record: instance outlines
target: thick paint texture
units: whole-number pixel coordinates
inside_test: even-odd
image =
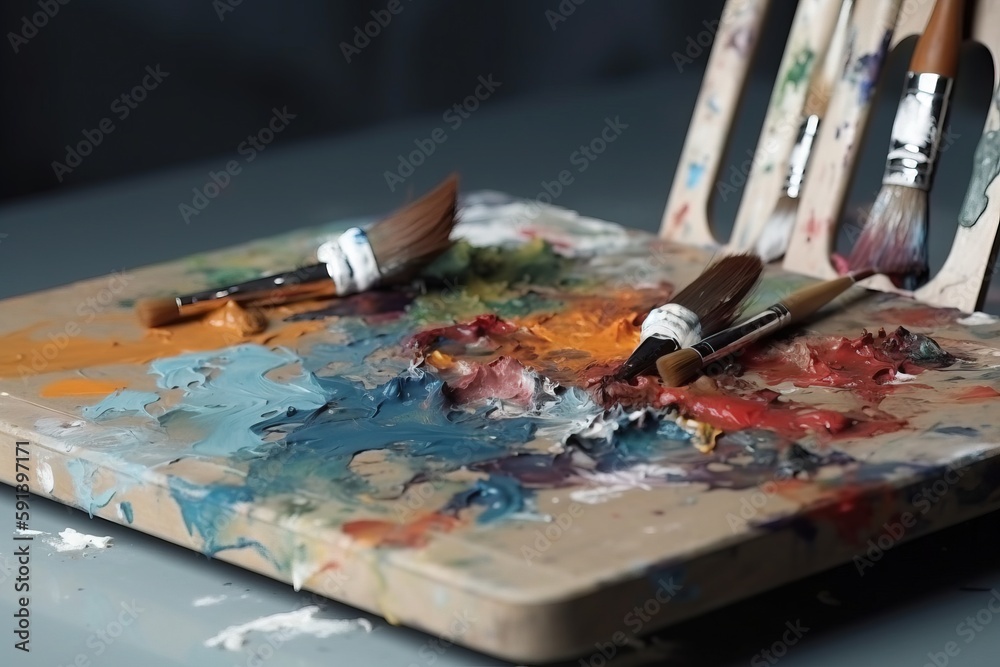
[[[121,468],[147,466],[166,478],[175,508],[194,542],[207,554],[250,547],[299,583],[326,563],[302,562],[295,545],[269,549],[245,534],[256,509],[270,522],[334,529],[363,546],[416,549],[443,532],[486,529],[553,511],[546,494],[564,489],[592,500],[613,493],[686,485],[702,491],[750,489],[776,480],[776,494],[806,504],[836,498],[811,514],[811,523],[869,521],[847,509],[851,495],[840,486],[878,487],[899,467],[893,462],[865,463],[836,449],[849,438],[887,435],[911,427],[890,399],[920,392],[923,376],[960,364],[960,355],[903,328],[852,337],[865,326],[911,324],[892,315],[836,336],[798,333],[749,350],[721,365],[714,376],[679,389],[666,389],[652,376],[627,384],[604,381],[634,350],[645,313],[671,298],[674,265],[687,250],[626,237],[579,252],[570,239],[558,253],[541,232],[528,227],[503,233],[525,239],[521,244],[482,248],[461,240],[410,287],[268,310],[267,329],[259,334],[238,326],[215,326],[207,318],[145,333],[118,323],[119,311],[100,316],[100,324],[119,333],[102,337],[89,329],[70,342],[53,371],[107,364],[140,364],[156,386],[155,393],[115,387],[87,398],[79,416],[103,428],[102,450],[120,458]],[[36,327],[1,337],[0,374],[16,375],[45,331]],[[88,462],[71,469],[78,503],[92,512],[112,502],[115,490],[105,490]],[[35,427],[74,446],[95,441],[91,428],[54,418]],[[956,386],[954,401],[991,401],[996,392],[986,383]],[[766,282],[759,306],[767,305],[795,279]],[[227,282],[248,277],[220,266],[212,277]],[[93,388],[66,385],[51,390],[83,396]],[[123,501],[118,508],[128,522],[142,517]],[[195,473],[199,462],[212,462],[215,477]],[[822,399],[801,397],[807,388],[830,390]],[[959,432],[940,432],[940,437],[971,437]]]

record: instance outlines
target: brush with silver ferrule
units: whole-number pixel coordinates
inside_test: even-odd
[[[670,387],[680,386],[689,382],[706,366],[814,313],[857,282],[873,275],[873,271],[860,271],[828,281],[808,286],[794,292],[766,310],[734,326],[710,336],[693,345],[663,356],[655,362],[663,383]]]
[[[953,83],[957,71],[965,5],[964,0],[937,0],[930,19],[915,48],[903,93],[893,125],[882,185],[863,229],[848,258],[851,267],[870,267],[889,276],[898,287],[912,290],[926,281],[929,274],[927,238],[928,232],[928,197],[941,145]]]
[[[737,315],[744,300],[756,284],[763,267],[760,257],[749,253],[722,257],[711,265],[689,285],[678,293],[670,302],[651,311],[642,324],[639,346],[611,378],[617,381],[629,381],[653,368],[658,357],[700,340],[703,335],[713,333],[730,324]]]
[[[809,161],[822,119],[828,109],[834,86],[842,70],[847,43],[849,21],[853,7],[853,0],[844,0],[840,7],[840,13],[821,62],[814,68],[809,80],[803,114],[796,142],[790,154],[788,168],[780,196],[756,243],[756,251],[766,263],[782,258],[787,249],[798,210],[799,199],[805,180]],[[816,50],[822,50],[822,44]]]
[[[232,285],[174,297],[142,299],[136,303],[136,313],[146,327],[162,326],[216,309],[231,301],[259,307],[272,306],[305,299],[349,296],[380,286],[398,285],[410,280],[423,268],[451,246],[450,234],[455,223],[458,180],[454,174],[425,196],[402,208],[367,229],[355,227],[324,243],[317,250],[317,262],[301,268]]]

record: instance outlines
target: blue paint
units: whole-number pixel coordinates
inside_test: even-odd
[[[368,482],[350,470],[349,465],[354,455],[371,450],[384,450],[389,461],[411,468],[415,474],[429,470],[443,472],[506,456],[531,439],[535,426],[529,418],[491,419],[495,409],[488,408],[469,411],[453,409],[442,392],[443,383],[434,375],[417,369],[396,377],[370,391],[343,377],[315,378],[329,401],[321,408],[310,412],[286,411],[255,425],[253,431],[258,434],[283,434],[282,439],[259,448],[251,462],[246,483],[258,494],[278,494],[305,489],[355,503],[359,494],[372,491]]]
[[[949,426],[947,427],[939,427],[934,429],[934,432],[949,435],[957,435],[969,437],[976,437],[980,434],[976,428],[957,426]]]
[[[168,481],[171,495],[179,508],[188,533],[193,536],[197,533],[204,542],[202,552],[209,556],[213,556],[220,551],[250,547],[254,548],[266,558],[271,559],[269,553],[259,542],[240,537],[231,542],[220,541],[220,535],[226,531],[235,514],[233,507],[250,502],[255,498],[253,492],[247,487],[224,485],[203,486],[194,484],[177,477],[170,477]]]
[[[252,426],[276,411],[286,412],[290,409],[311,411],[322,407],[326,401],[322,388],[311,373],[301,372],[286,382],[278,382],[265,377],[268,372],[300,362],[299,357],[286,350],[272,350],[256,345],[242,345],[217,351],[185,355],[159,360],[152,365],[152,371],[160,376],[160,387],[169,388],[184,385],[188,388],[181,403],[162,417],[160,422],[164,427],[183,422],[198,428],[205,436],[192,446],[197,453],[221,456],[231,455],[262,445],[262,439],[251,430]],[[216,371],[209,378],[208,370]]]
[[[700,181],[705,171],[705,165],[694,162],[688,163],[688,172],[686,186],[688,189],[692,189],[696,187]]]
[[[488,523],[522,511],[525,505],[525,495],[520,483],[516,480],[509,477],[497,475],[492,475],[484,480],[477,480],[471,488],[455,495],[446,507],[446,511],[456,511],[476,504],[486,509],[476,518],[479,523]]]
[[[141,392],[125,389],[116,392],[108,396],[99,403],[93,406],[84,407],[82,411],[83,416],[94,421],[103,421],[127,415],[138,414],[153,417],[146,409],[147,405],[157,402],[160,398],[159,394],[148,392]]]
[[[95,465],[83,459],[69,459],[65,465],[72,478],[77,504],[82,508],[88,511],[88,515],[92,518],[95,510],[108,506],[115,494],[115,489],[110,489],[100,494],[95,496],[93,492],[93,479],[99,468]]]
[[[118,504],[122,515],[128,524],[132,524],[134,518],[133,509],[131,503],[127,501],[125,501]]]

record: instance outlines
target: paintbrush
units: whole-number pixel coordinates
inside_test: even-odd
[[[810,78],[798,136],[790,155],[788,168],[780,196],[756,243],[756,252],[767,263],[781,258],[786,252],[797,213],[799,200],[814,142],[818,134],[822,119],[828,109],[833,87],[842,69],[850,17],[854,0],[845,0],[841,6],[837,22],[822,60],[814,69]]]
[[[407,282],[434,259],[451,246],[450,235],[456,219],[458,177],[453,174],[425,196],[398,210],[365,230],[355,227],[347,230],[336,239],[323,243],[316,252],[318,262],[295,270],[224,287],[174,297],[141,299],[136,304],[136,313],[146,327],[157,327],[213,310],[230,301],[252,305],[277,305],[295,300],[344,296],[365,291],[377,286],[389,286]]]
[[[870,267],[889,276],[898,287],[913,289],[925,282],[929,274],[927,239],[928,228],[927,193],[931,186],[945,124],[953,82],[957,70],[965,4],[964,0],[937,0],[927,26],[917,42],[893,126],[882,187],[873,205],[867,222],[848,259],[851,267]]]
[[[688,383],[706,366],[814,313],[859,281],[874,275],[873,270],[856,272],[831,280],[819,283],[797,290],[773,306],[739,324],[710,336],[693,345],[663,356],[656,361],[657,369],[665,385],[669,387],[677,387]]]
[[[763,267],[760,258],[753,254],[745,253],[721,258],[712,264],[688,286],[679,292],[670,302],[651,311],[642,324],[640,344],[618,371],[612,376],[615,381],[630,381],[638,375],[652,369],[658,358],[697,341],[705,334],[711,334],[729,325],[737,315],[745,298],[756,284]]]

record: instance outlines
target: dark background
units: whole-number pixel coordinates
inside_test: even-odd
[[[163,259],[275,232],[276,208],[287,225],[304,226],[339,216],[385,211],[455,169],[462,174],[465,189],[495,188],[526,197],[538,196],[541,182],[559,171],[574,142],[591,137],[601,118],[626,112],[636,128],[556,204],[635,227],[656,230],[710,50],[694,44],[720,16],[724,1],[594,0],[398,0],[400,13],[385,12],[391,0],[263,2],[259,0],[62,0],[5,0],[0,5],[0,206],[0,233],[28,240],[25,217],[7,215],[40,196],[83,214],[87,207],[65,198],[103,185],[133,192],[135,208],[108,223],[107,237],[126,243],[140,229],[156,230],[163,227],[151,199],[139,204],[141,184],[204,163],[206,173],[242,157],[236,147],[267,124],[275,107],[296,115],[253,169],[271,165],[270,175],[244,176],[224,194],[243,209],[216,205],[199,220],[219,219],[220,225],[185,246],[159,245],[165,254],[135,255],[136,262]],[[992,62],[984,47],[966,43],[951,116],[953,144],[941,158],[931,205],[931,265],[935,271],[947,256],[992,89]],[[719,178],[753,151],[796,4],[795,0],[772,0],[746,95]],[[878,191],[888,138],[902,80],[914,44],[911,38],[889,55],[843,220],[858,219]],[[471,94],[484,76],[502,84],[462,128],[406,186],[406,193],[386,187],[384,173],[442,122],[442,113]],[[98,128],[104,118],[115,126],[73,171],[56,175],[53,162],[67,162],[67,150]],[[170,74],[121,120],[115,100],[142,82],[148,66]],[[717,198],[711,210],[719,239],[726,239],[740,197]],[[344,49],[373,18],[372,11],[390,19],[348,62]],[[47,215],[44,224],[63,239],[72,240],[77,220]],[[40,29],[25,28],[25,19],[39,13],[43,4],[58,10]],[[29,289],[58,284],[52,272],[24,284]],[[383,203],[362,209],[358,195],[377,196]],[[282,158],[287,161],[285,182],[272,174]],[[188,200],[194,182],[178,189],[175,201]],[[308,209],[296,205],[304,196],[321,205]],[[843,233],[837,250],[850,247]],[[252,199],[239,194],[255,188]]]
[[[671,55],[722,13],[723,0],[688,2],[587,0],[553,30],[545,11],[558,11],[559,0],[468,1],[464,0],[399,0],[403,9],[348,63],[339,45],[354,40],[354,28],[372,20],[371,11],[385,10],[388,0],[263,2],[246,0],[219,15],[223,0],[71,0],[14,54],[8,33],[22,31],[22,18],[39,11],[37,1],[4,0],[0,14],[0,80],[2,84],[2,198],[22,197],[59,187],[74,188],[215,155],[230,154],[245,136],[265,124],[272,108],[286,106],[298,116],[281,138],[282,144],[356,131],[366,126],[426,112],[439,113],[472,92],[478,76],[491,73],[502,83],[497,100],[533,94],[553,96],[578,88],[618,82],[657,71],[672,79],[698,80],[708,52],[679,73]],[[66,149],[110,115],[117,128],[60,184],[50,163],[65,159]],[[171,73],[126,119],[119,122],[109,110],[114,100],[140,82],[147,64]],[[771,20],[788,28],[795,2],[776,0]],[[765,45],[774,65],[780,57],[780,40]],[[694,100],[678,99],[677,104],[689,107]]]

